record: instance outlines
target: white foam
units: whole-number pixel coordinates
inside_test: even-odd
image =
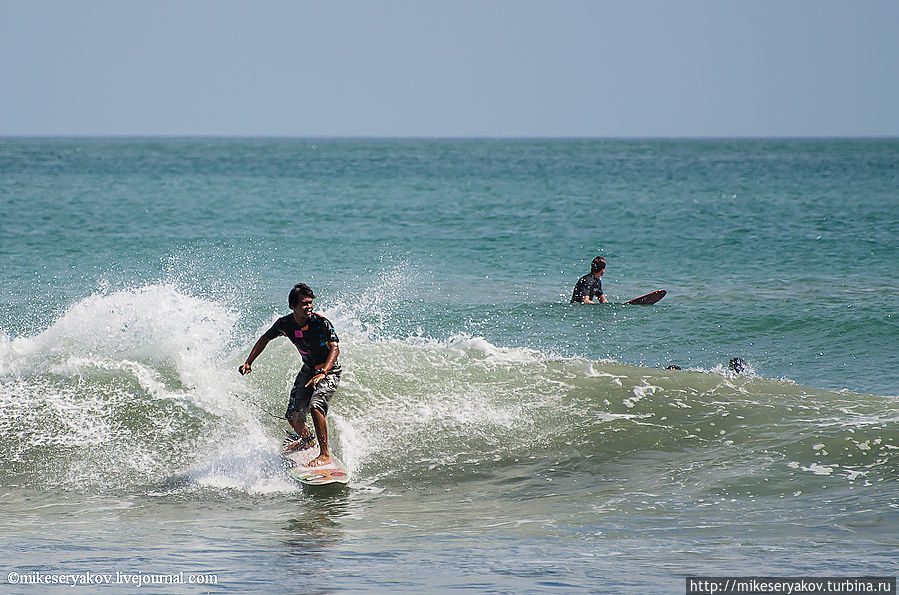
[[[230,339],[237,317],[236,313],[213,302],[186,295],[167,285],[154,285],[107,294],[94,294],[75,304],[45,331],[33,337],[22,337],[0,343],[0,374],[29,373],[40,369],[49,361],[60,361],[70,356],[94,357],[100,354],[109,358],[171,363],[188,374],[215,358]]]
[[[809,471],[817,475],[824,476],[828,476],[834,472],[834,468],[838,465],[831,466],[823,465],[817,463],[813,463],[807,467],[800,467],[804,471]]]
[[[661,390],[661,387],[651,385],[646,382],[646,378],[642,379],[644,385],[635,385],[632,389],[634,397],[622,400],[624,405],[629,408],[633,408],[637,402],[648,396],[655,395],[656,391]]]
[[[192,481],[201,486],[219,489],[229,489],[252,493],[263,494],[296,491],[297,487],[284,473],[277,447],[260,432],[253,432],[248,435],[230,439],[222,438],[205,453],[192,468],[188,474]]]
[[[612,374],[603,372],[599,372],[594,369],[594,365],[590,364],[586,373],[586,376],[592,378],[607,378],[611,379],[612,383],[620,387],[622,386],[622,381],[628,378],[627,376],[617,375]]]
[[[118,466],[123,477],[128,467],[137,471],[138,478],[178,472],[185,450],[178,455],[166,451],[165,444],[177,441],[197,442],[199,449],[185,449],[196,454],[197,480],[201,485],[220,485],[261,492],[283,489],[285,480],[279,472],[264,471],[266,458],[259,453],[278,447],[257,419],[259,415],[244,402],[253,389],[237,374],[224,354],[238,319],[238,314],[216,302],[188,295],[166,284],[91,295],[72,306],[46,330],[31,337],[0,337],[0,375],[5,379],[0,390],[0,405],[5,419],[0,426],[15,438],[9,454],[15,458],[35,448],[63,445],[69,448],[85,448],[83,460],[69,463],[70,480],[76,484],[92,481]],[[186,429],[171,416],[147,416],[147,399],[178,404],[192,417],[199,417],[201,431],[217,428],[218,441],[204,448],[200,435],[185,435]],[[151,431],[154,438],[151,443],[134,428]],[[107,456],[109,451],[128,454]]]

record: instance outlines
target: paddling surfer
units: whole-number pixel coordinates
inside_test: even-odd
[[[604,273],[606,266],[604,258],[598,256],[591,262],[591,272],[580,278],[575,286],[570,303],[586,303],[590,304],[605,303],[608,301],[602,289],[602,283],[600,278]]]
[[[328,441],[327,423],[325,419],[331,399],[338,386],[342,371],[337,360],[339,353],[339,339],[330,321],[313,311],[314,292],[305,284],[299,283],[289,292],[288,304],[293,313],[278,319],[257,341],[243,365],[238,369],[244,376],[252,371],[251,365],[272,339],[282,336],[288,337],[298,350],[303,361],[303,365],[294,383],[285,417],[296,433],[295,439],[286,445],[286,449],[298,449],[311,448],[316,438],[312,436],[306,424],[307,414],[311,414],[320,450],[320,455],[306,465],[311,466],[321,466],[331,463]]]

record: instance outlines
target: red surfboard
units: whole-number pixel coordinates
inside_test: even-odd
[[[666,295],[667,291],[663,289],[660,289],[625,302],[625,304],[638,305],[650,305],[654,304],[660,300]]]

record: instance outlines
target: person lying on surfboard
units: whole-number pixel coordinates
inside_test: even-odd
[[[600,278],[604,273],[606,266],[604,258],[598,256],[591,262],[591,272],[580,278],[575,286],[570,303],[586,303],[590,304],[605,303],[608,301],[602,289],[602,283]]]
[[[238,369],[243,376],[252,372],[251,365],[272,339],[283,336],[291,340],[300,353],[303,363],[292,388],[285,417],[296,433],[286,445],[285,449],[298,449],[313,448],[315,440],[306,424],[307,414],[311,415],[321,453],[306,466],[323,466],[331,462],[328,440],[327,424],[325,419],[331,399],[338,386],[342,372],[337,360],[339,353],[339,339],[331,322],[313,311],[314,292],[305,284],[299,283],[289,292],[288,303],[293,313],[278,319],[257,341],[243,365]]]

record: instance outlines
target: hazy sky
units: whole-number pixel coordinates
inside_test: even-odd
[[[0,0],[0,135],[491,136],[774,136],[899,135],[899,0],[596,0],[588,1],[464,0],[268,1],[156,0],[150,1]]]

